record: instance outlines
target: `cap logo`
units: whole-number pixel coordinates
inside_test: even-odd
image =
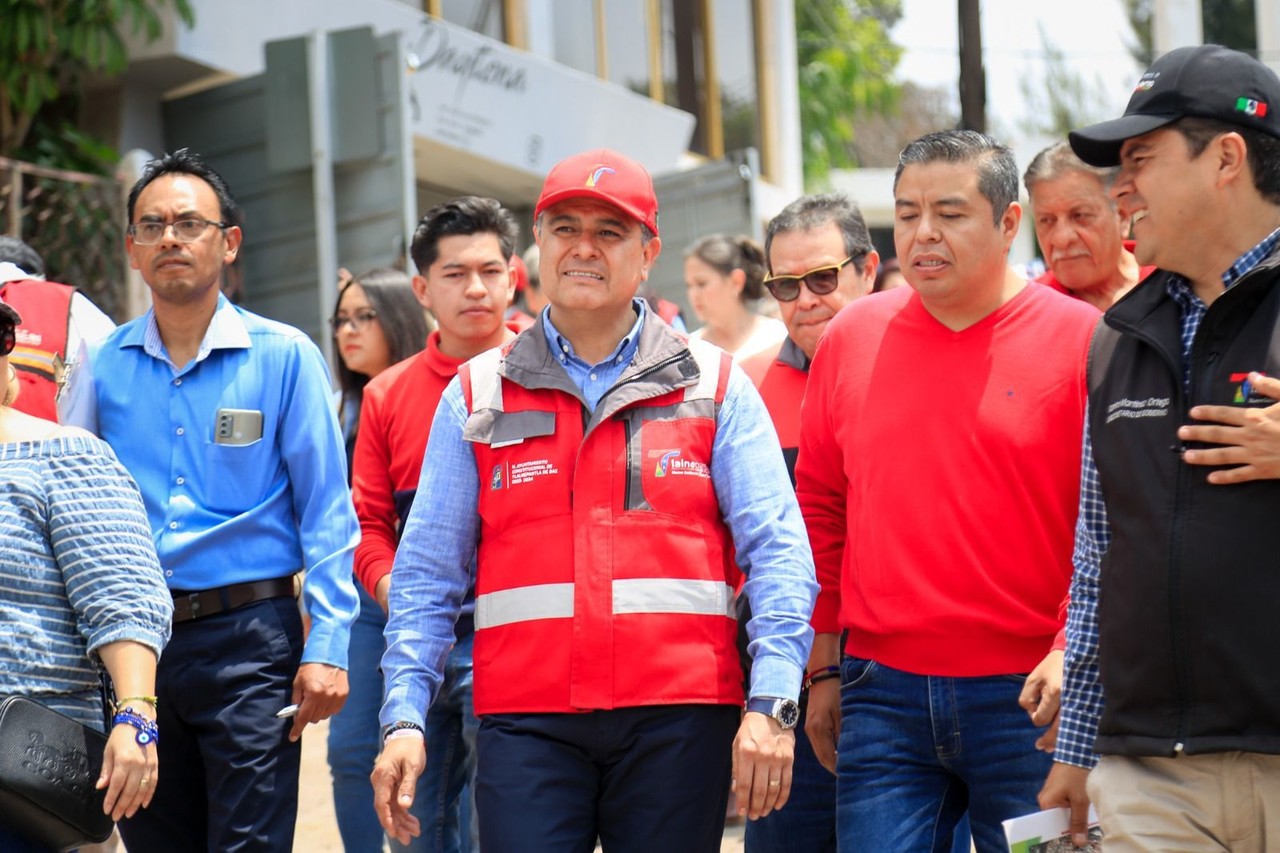
[[[1146,91],[1151,89],[1160,75],[1160,72],[1153,72],[1149,71],[1144,74],[1135,88],[1134,92]]]
[[[585,186],[590,187],[595,187],[604,174],[616,174],[616,169],[603,165],[597,165],[592,171],[588,177]]]
[[[1267,113],[1267,104],[1259,100],[1241,97],[1236,101],[1235,110],[1250,116],[1260,117],[1265,117]]]

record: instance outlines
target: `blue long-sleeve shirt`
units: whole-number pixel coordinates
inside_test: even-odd
[[[734,364],[719,413],[710,471],[721,510],[735,542],[737,560],[748,578],[745,591],[756,614],[747,626],[753,657],[750,695],[797,698],[812,639],[809,620],[817,590],[810,547],[777,438],[762,400],[742,370]],[[380,717],[384,725],[403,720],[420,724],[441,683],[443,663],[453,640],[453,621],[471,580],[470,568],[479,533],[478,499],[480,486],[474,454],[462,436],[467,413],[459,381],[455,378],[445,391],[432,424],[414,509],[406,524],[393,569],[383,668],[388,691]],[[547,343],[592,408],[632,362],[648,312],[641,300],[634,301],[638,320],[613,353],[593,366],[582,360],[544,314]]]
[[[298,329],[248,313],[221,297],[195,358],[183,367],[171,363],[152,312],[119,328],[92,352],[99,432],[139,484],[166,581],[171,589],[188,591],[287,576],[305,567],[304,602],[312,621],[302,661],[347,667],[348,628],[359,608],[352,576],[352,559],[359,532],[347,484],[344,444],[330,400],[328,370],[317,347]],[[247,430],[242,435],[215,440],[220,420],[223,428]]]
[[[1104,694],[1099,675],[1098,662],[1099,632],[1097,610],[1102,558],[1111,544],[1111,530],[1092,449],[1089,417],[1086,411],[1082,453],[1081,493],[1073,556],[1074,570],[1070,590],[1060,727],[1054,757],[1058,762],[1089,768],[1096,764],[1097,758],[1093,748],[1104,703]],[[1184,383],[1189,384],[1191,351],[1195,336],[1207,309],[1185,278],[1174,276],[1166,280],[1167,293],[1181,308],[1180,340]],[[1241,256],[1222,276],[1224,287],[1229,289],[1275,250],[1280,241],[1279,228]]]

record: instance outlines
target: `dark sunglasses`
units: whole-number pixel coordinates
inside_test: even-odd
[[[814,295],[820,296],[832,293],[838,285],[840,271],[847,265],[863,254],[849,256],[837,264],[816,268],[800,275],[767,275],[763,282],[775,299],[780,302],[788,302],[796,300],[799,296],[802,282]]]
[[[16,345],[16,328],[14,324],[6,322],[0,323],[0,357],[5,357],[11,354]]]

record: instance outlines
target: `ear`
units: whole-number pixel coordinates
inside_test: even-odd
[[[1015,201],[1008,205],[1001,217],[999,225],[1005,244],[1006,252],[1009,249],[1019,229],[1022,213],[1021,204]]]
[[[870,293],[874,287],[876,276],[880,263],[880,258],[877,251],[873,249],[865,256],[863,263],[862,280],[862,287],[859,289],[862,294]]]
[[[728,278],[735,293],[740,295],[745,287],[745,271],[738,267],[730,272]]]
[[[233,263],[237,256],[242,242],[242,232],[239,226],[230,226],[223,231],[226,244],[226,248],[224,252],[224,265],[229,265]]]
[[[1252,174],[1247,162],[1247,146],[1239,132],[1229,132],[1216,137],[1212,142],[1217,156],[1218,186],[1224,186],[1238,180],[1243,176],[1248,178],[1250,187],[1252,184]]]
[[[420,304],[427,310],[433,310],[427,284],[427,279],[421,275],[414,275],[411,280],[411,286],[415,296]]]
[[[655,235],[644,248],[643,253],[642,280],[647,280],[652,267],[659,255],[661,250],[661,239]]]
[[[506,268],[507,281],[506,290],[506,299],[508,307],[513,304],[516,296],[516,279],[510,264]]]
[[[126,232],[125,240],[126,246],[126,250],[131,268],[140,271],[141,267],[135,255],[136,251],[139,249],[136,245],[131,235]]]

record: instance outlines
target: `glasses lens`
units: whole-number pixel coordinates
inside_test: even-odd
[[[133,234],[135,242],[142,245],[150,245],[159,241],[165,229],[165,225],[161,223],[147,222],[145,223],[138,223],[132,226]]]
[[[173,225],[175,233],[179,240],[186,242],[197,240],[206,229],[208,224],[204,220],[194,219],[185,219],[175,222]]]
[[[7,356],[12,352],[16,345],[16,329],[14,325],[10,323],[0,324],[0,356]]]
[[[780,302],[790,302],[798,298],[800,287],[800,279],[792,276],[786,276],[773,279],[766,282],[766,286],[775,299]]]
[[[834,267],[811,271],[805,277],[806,285],[812,293],[819,296],[828,294],[834,291],[838,285],[839,269]]]

